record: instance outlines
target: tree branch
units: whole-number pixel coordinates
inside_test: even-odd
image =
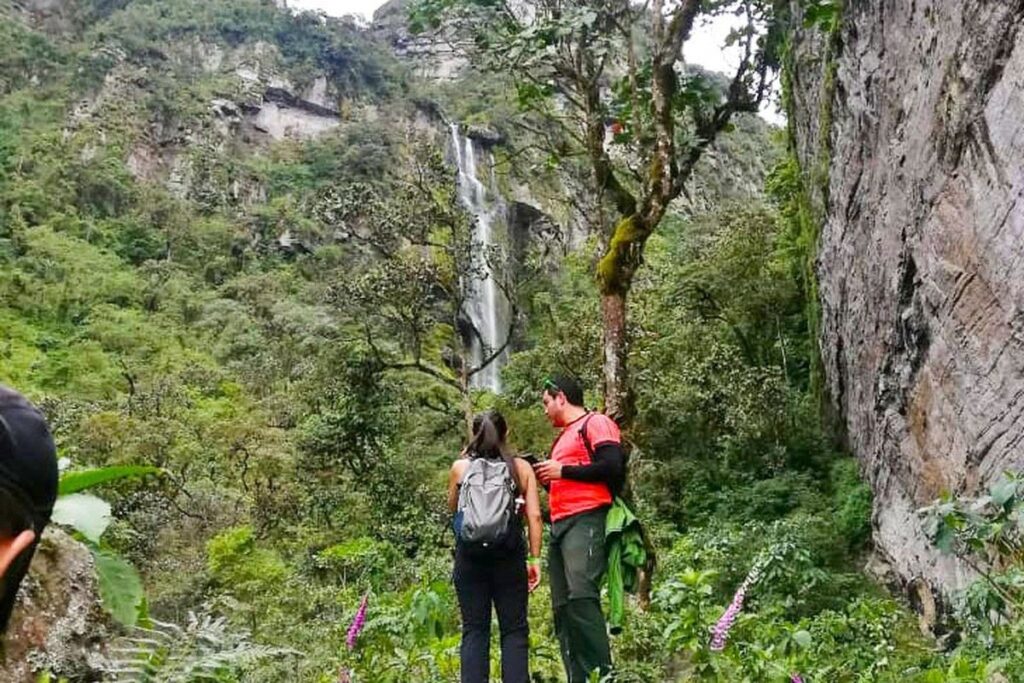
[[[420,360],[414,360],[403,362],[385,362],[380,366],[385,370],[415,370],[434,378],[449,386],[458,390],[461,390],[460,384],[442,371],[424,363]]]
[[[637,200],[620,182],[616,175],[604,144],[605,138],[605,129],[598,85],[595,83],[586,90],[587,105],[585,110],[586,130],[586,147],[589,154],[597,188],[602,193],[607,192],[619,213],[623,215],[630,215],[636,210]]]
[[[364,324],[365,339],[376,365],[383,370],[415,370],[436,379],[449,386],[461,390],[458,382],[440,370],[423,362],[417,355],[413,360],[397,362],[386,360],[380,350],[373,341],[372,334],[368,324]]]

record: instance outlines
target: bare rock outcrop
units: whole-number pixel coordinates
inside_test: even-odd
[[[126,159],[127,168],[137,180],[166,185],[176,196],[212,202],[257,203],[264,200],[263,188],[233,177],[228,186],[211,180],[210,164],[232,145],[260,146],[287,139],[311,139],[339,128],[343,123],[342,105],[346,102],[338,90],[323,74],[312,73],[306,83],[295,83],[284,72],[278,48],[262,40],[231,47],[196,39],[177,42],[154,64],[131,60],[121,48],[107,46],[102,49],[114,64],[97,90],[74,105],[64,131],[66,141],[78,135],[105,140],[109,129],[135,125]],[[221,78],[223,86],[201,111],[151,113],[146,122],[121,115],[126,103],[145,103],[156,86],[155,77],[166,71],[176,74],[200,73]]]
[[[34,683],[38,672],[48,671],[57,676],[76,681],[100,681],[107,665],[105,646],[117,632],[101,605],[94,561],[88,549],[60,530],[51,527],[44,535],[22,587],[5,641],[6,661],[0,661],[0,679],[6,683]]]
[[[906,584],[924,582],[946,594],[969,583],[974,575],[955,559],[940,554],[927,539],[917,510],[946,492],[973,496],[1006,470],[1020,471],[1024,459],[1024,183],[1024,3],[971,0],[864,1],[847,3],[832,52],[819,32],[803,32],[794,42],[794,132],[809,191],[822,217],[817,271],[820,285],[822,354],[828,394],[851,451],[858,457],[875,493],[874,535],[877,546]]]
[[[415,34],[410,31],[408,25],[408,13],[411,3],[407,0],[389,0],[374,12],[373,23],[373,31],[391,46],[396,55],[411,66],[417,76],[428,80],[443,81],[457,80],[467,65],[467,60],[454,49],[453,45],[457,40],[450,30],[444,29]]]

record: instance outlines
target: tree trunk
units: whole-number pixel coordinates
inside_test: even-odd
[[[468,371],[470,360],[468,350],[462,354],[462,359],[460,375],[460,382],[461,396],[463,405],[464,421],[466,429],[467,438],[470,442],[473,437],[473,421],[474,417],[472,396]]]
[[[627,363],[628,341],[626,322],[628,290],[601,294],[602,317],[604,337],[604,379],[605,413],[619,424],[623,432],[622,447],[627,453],[630,449],[629,433],[635,416],[634,397],[628,382]],[[649,608],[651,598],[652,582],[657,560],[657,551],[644,529],[643,540],[648,560],[639,573],[637,592],[639,606],[643,611]],[[626,498],[632,506],[631,496],[627,485]]]
[[[603,366],[605,413],[616,421],[624,430],[628,430],[634,417],[634,406],[628,381],[627,360],[628,342],[626,324],[627,317],[625,292],[602,293],[601,300],[602,318],[604,342],[604,362]]]
[[[604,379],[605,413],[619,424],[623,431],[623,450],[630,449],[628,434],[635,416],[635,405],[627,374],[627,362],[628,341],[626,324],[627,316],[627,291],[602,294],[601,299],[604,339]],[[657,559],[656,551],[645,530],[643,540],[647,554],[647,562],[640,572],[637,592],[640,609],[646,610],[650,605],[652,581]]]

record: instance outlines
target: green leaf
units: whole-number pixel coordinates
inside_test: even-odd
[[[136,611],[137,617],[137,621],[136,625],[142,628],[146,628],[150,629],[154,628],[155,624],[149,612],[148,601],[144,594],[139,603]]]
[[[1017,485],[1016,481],[1004,475],[996,482],[992,486],[990,490],[992,501],[996,506],[1003,506],[1015,496],[1017,491]]]
[[[810,647],[812,643],[812,636],[807,630],[797,630],[792,637],[794,642],[796,642],[800,647],[805,649]]]
[[[145,608],[143,585],[137,571],[124,559],[108,551],[90,546],[95,561],[103,605],[117,621],[126,626],[134,626],[138,621],[140,615]]]
[[[149,474],[159,474],[161,469],[150,466],[116,466],[63,473],[61,477],[59,487],[59,495],[63,496],[81,491],[103,483],[128,478],[143,476]]]
[[[111,521],[111,506],[101,499],[89,494],[72,494],[58,498],[54,507],[52,518],[54,522],[66,526],[72,527],[92,542],[97,543]]]
[[[955,536],[954,532],[949,525],[940,523],[935,536],[934,541],[935,545],[944,553],[948,553],[952,552],[953,543]]]
[[[834,0],[811,0],[805,10],[803,23],[805,28],[817,27],[823,30],[833,30],[838,21],[841,14],[841,9],[838,3]]]
[[[1007,665],[1007,661],[1004,657],[990,662],[985,667],[985,673],[986,679],[988,679],[997,673],[1001,673]]]

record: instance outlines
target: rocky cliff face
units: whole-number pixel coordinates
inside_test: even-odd
[[[32,563],[30,571],[19,592],[19,601],[4,641],[6,660],[0,658],[0,680],[11,683],[30,683],[37,680],[37,671],[46,670],[70,680],[100,680],[107,667],[106,644],[116,633],[116,629],[102,608],[92,555],[85,547],[58,529],[51,527],[44,535]]]
[[[322,74],[314,74],[307,86],[296,85],[281,74],[281,58],[276,46],[260,41],[231,48],[198,40],[171,46],[175,49],[162,57],[167,66],[159,68],[130,61],[115,48],[108,50],[114,63],[98,92],[78,103],[69,119],[66,136],[81,130],[103,129],[122,122],[111,113],[126,103],[145,102],[153,73],[165,71],[199,74],[204,78],[220,78],[224,85],[217,94],[209,99],[205,111],[197,111],[186,117],[152,118],[133,140],[127,160],[128,168],[137,179],[168,184],[180,197],[189,196],[203,180],[194,154],[198,152],[209,160],[232,144],[259,145],[287,139],[295,140],[313,138],[341,126],[339,105],[344,99]]]
[[[373,14],[373,32],[392,47],[394,54],[410,65],[416,76],[424,79],[438,81],[457,80],[468,62],[451,47],[456,38],[445,30],[414,35],[409,29],[407,23],[407,16],[410,4],[409,0],[391,0],[383,5]]]
[[[973,495],[1006,470],[1018,471],[1024,462],[1024,169],[1024,3],[969,0],[859,1],[847,4],[831,55],[820,33],[804,32],[795,40],[793,121],[800,161],[822,219],[817,269],[821,304],[821,345],[828,393],[852,452],[858,457],[875,493],[874,527],[876,544],[905,582],[921,581],[947,594],[972,579],[964,567],[931,547],[916,511],[944,492]]]

